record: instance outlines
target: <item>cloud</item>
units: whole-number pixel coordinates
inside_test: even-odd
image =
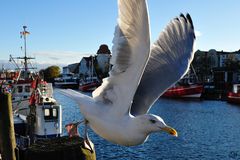
[[[55,60],[59,60],[61,58],[55,57],[49,57],[49,59]]]
[[[55,57],[63,57],[61,58],[70,57],[80,57],[88,55],[92,55],[88,53],[75,52],[71,51],[36,51],[38,52],[32,52],[32,54],[36,56],[40,56]]]
[[[33,65],[36,66],[37,70],[46,69],[48,67],[53,65],[53,64],[47,63],[37,63]],[[60,67],[61,68],[65,66],[66,66],[66,64],[62,64],[58,63],[60,64],[55,64],[56,65]]]
[[[86,56],[90,56],[91,54],[89,53],[69,51],[36,51],[30,53],[30,56],[35,58],[30,61],[32,66],[37,68],[37,70],[43,69],[49,67],[47,66],[56,65],[60,67],[66,66],[69,64],[76,63],[81,61],[82,57]],[[0,59],[0,65],[1,63],[0,69],[1,71],[2,67],[3,67],[7,69],[15,69],[16,67],[13,63],[9,62],[10,61]],[[16,60],[16,63],[20,66],[18,67],[23,67],[23,64],[21,60]]]
[[[202,34],[199,30],[195,30],[195,36],[198,37],[202,36]]]
[[[39,61],[41,62],[31,61],[31,64],[28,64],[32,67],[36,67],[38,71],[39,70],[44,69],[50,66],[55,65],[59,66],[61,68],[67,65],[66,63],[53,63],[48,61],[46,62]],[[4,68],[5,69],[15,70],[17,67],[16,65],[11,62],[10,62],[6,60],[1,60],[0,58],[0,65],[1,63],[0,70]],[[17,63],[20,68],[23,68],[24,67],[22,63],[19,60]]]
[[[73,63],[80,62],[81,58],[85,56],[89,56],[92,54],[88,53],[79,52],[67,51],[38,51],[30,53],[36,57],[36,62],[43,64],[45,63],[52,64],[52,65],[63,64],[67,65]]]

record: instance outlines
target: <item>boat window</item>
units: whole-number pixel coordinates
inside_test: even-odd
[[[240,74],[238,74],[237,77],[237,81],[240,81]]]
[[[53,117],[56,118],[57,116],[57,109],[53,108]]]
[[[30,86],[25,86],[25,92],[30,92]]]
[[[240,93],[240,86],[237,86],[237,93]]]
[[[22,93],[23,91],[23,87],[21,86],[17,86],[18,93]]]
[[[58,118],[58,110],[55,108],[48,108],[44,110],[44,119],[48,121],[55,120],[59,119]]]
[[[50,116],[50,109],[46,109],[45,108],[44,113],[45,118],[46,116]]]

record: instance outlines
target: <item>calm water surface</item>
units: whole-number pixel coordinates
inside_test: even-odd
[[[108,160],[112,159],[119,160],[127,160],[125,159],[137,160],[141,159],[148,160],[162,159],[165,160],[169,159],[173,160],[178,159],[210,159],[214,160],[231,159],[240,159],[240,106],[233,105],[220,101],[185,101],[164,99],[160,99],[155,103],[150,112],[159,115],[164,119],[166,123],[173,127],[178,131],[179,137],[173,137],[164,133],[156,133],[151,135],[146,143],[135,147],[124,147],[110,143],[98,136],[94,132],[90,131],[89,132],[90,137],[94,144],[98,160]],[[55,97],[62,106],[63,108],[63,126],[68,123],[81,120],[83,119],[79,109],[76,103],[67,97],[63,96],[59,92],[55,92]],[[82,132],[82,127],[79,128],[80,132]],[[66,134],[65,129],[64,132]]]

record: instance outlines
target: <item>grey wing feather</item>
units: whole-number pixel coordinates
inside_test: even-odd
[[[147,113],[150,108],[159,97],[171,86],[185,75],[188,69],[193,58],[193,46],[195,38],[194,29],[190,15],[185,16],[181,14],[179,18],[176,18],[171,21],[165,29],[160,35],[159,39],[152,45],[151,50],[150,57],[141,80],[137,90],[134,96],[133,103],[131,109],[131,115],[138,115]]]

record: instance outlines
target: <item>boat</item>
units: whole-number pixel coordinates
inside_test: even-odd
[[[3,85],[8,84],[8,85],[13,83],[13,81],[17,79],[19,75],[19,72],[14,70],[5,70],[3,67],[2,70],[0,72],[0,84]]]
[[[12,70],[8,71],[3,69],[0,80],[1,84],[1,86],[0,86],[2,90],[6,90],[12,94],[12,102],[13,110],[19,109],[24,107],[28,105],[28,102],[31,95],[31,84],[34,79],[35,79],[36,73],[32,70],[37,68],[31,67],[29,67],[30,63],[32,63],[28,60],[34,59],[36,59],[28,56],[27,57],[26,48],[26,35],[30,33],[26,30],[27,26],[23,26],[23,30],[24,31],[20,32],[22,37],[24,38],[24,54],[26,54],[22,57],[13,57],[11,54],[9,60],[16,68],[16,70]],[[16,63],[15,59],[19,60],[23,60],[23,66],[20,66]]]
[[[79,84],[79,90],[83,92],[91,92],[97,88],[97,87],[101,85],[101,82],[98,77],[94,66],[94,60],[93,56],[90,56],[90,60],[89,61],[90,65],[88,66],[90,66],[88,71],[85,76],[81,78]]]
[[[33,80],[34,79],[16,78],[17,79],[13,78],[14,79],[10,79],[3,81],[2,81],[0,89],[5,90],[4,92],[8,92],[12,94],[12,102],[13,110],[17,110],[15,109],[20,108],[27,105],[31,94],[31,84]],[[16,72],[18,72],[17,70]]]
[[[62,109],[61,105],[57,103],[53,96],[53,91],[52,84],[44,81],[44,80],[37,79],[32,82],[32,91],[31,96],[29,100],[29,105],[24,108],[18,109],[14,111],[14,124],[17,142],[19,142],[18,145],[21,145],[21,142],[29,136],[31,138],[35,140],[39,138],[46,138],[59,137],[62,133]]]
[[[89,77],[84,80],[80,81],[79,86],[79,90],[83,92],[90,92],[94,90],[99,86],[101,85],[101,83],[98,79],[97,77]]]
[[[185,76],[173,86],[168,89],[162,96],[162,97],[169,98],[195,98],[200,99],[202,95],[203,89],[203,85],[200,83],[198,83],[198,78],[192,65],[191,66],[191,70],[189,70],[188,74]],[[193,72],[193,74],[190,73]]]
[[[65,88],[77,89],[79,84],[79,80],[76,76],[75,78],[74,75],[70,73],[66,74],[62,74],[58,77],[54,79],[54,86],[59,88],[63,88],[67,89]]]
[[[52,156],[53,151],[45,150],[41,151],[44,142],[45,145],[44,148],[55,148],[56,144],[62,147],[67,152],[64,154],[68,155],[73,153],[73,151],[80,155],[82,154],[83,144],[83,139],[80,137],[72,139],[67,137],[62,134],[62,106],[57,102],[53,96],[53,89],[52,84],[45,81],[37,74],[33,74],[29,70],[27,63],[28,58],[25,52],[24,63],[25,67],[23,69],[18,66],[18,71],[11,71],[11,76],[6,77],[6,71],[2,74],[0,72],[0,89],[1,93],[12,93],[12,103],[21,103],[21,107],[19,107],[19,104],[13,109],[14,129],[17,147],[16,153],[19,159],[35,159],[31,157],[38,155],[38,151],[42,153],[43,157]],[[59,153],[58,149],[53,153],[57,156]],[[77,143],[80,149],[76,149],[76,145]],[[27,35],[23,34],[25,41]],[[24,34],[26,27],[24,25]],[[81,143],[77,142],[82,139]],[[1,158],[1,150],[0,152],[0,160]]]
[[[231,92],[228,92],[227,98],[227,102],[231,103],[240,104],[240,84],[233,84],[233,88]]]
[[[11,85],[12,95],[12,102],[13,110],[19,109],[25,107],[23,106],[27,106],[31,95],[31,86],[32,80],[17,80],[19,81],[15,81],[17,82]]]
[[[188,85],[182,85],[174,86],[168,89],[162,96],[162,97],[173,98],[200,98],[203,90],[203,85],[199,84],[190,84]]]
[[[12,101],[14,121],[15,132],[17,136],[15,137],[25,137],[25,139],[30,135],[35,138],[40,137],[54,137],[59,136],[62,132],[62,114],[61,105],[59,105],[53,97],[53,93],[52,84],[46,82],[38,76],[38,74],[29,69],[36,69],[28,66],[29,60],[34,58],[27,57],[26,52],[26,37],[27,33],[30,34],[26,30],[27,26],[23,26],[23,32],[21,32],[24,39],[24,46],[25,57],[17,57],[15,58],[10,55],[10,61],[14,63],[17,69],[9,71],[3,69],[0,75],[0,81],[1,83],[0,88],[3,93],[12,93]],[[18,66],[14,59],[24,60],[23,67]]]
[[[35,141],[40,138],[44,138],[59,137],[62,133],[62,110],[61,105],[57,103],[53,96],[53,91],[52,84],[45,81],[36,73],[29,70],[36,68],[31,68],[27,65],[30,63],[29,60],[34,58],[27,57],[26,52],[26,37],[27,33],[30,34],[26,30],[27,26],[23,26],[23,32],[21,32],[24,39],[24,48],[25,56],[21,57],[13,58],[10,54],[10,60],[16,65],[17,69],[16,73],[12,76],[8,82],[3,83],[4,89],[5,91],[9,91],[12,95],[13,114],[14,120],[14,126],[16,137],[18,147],[23,148],[27,147]],[[19,67],[15,61],[15,59],[24,59],[24,67]]]

